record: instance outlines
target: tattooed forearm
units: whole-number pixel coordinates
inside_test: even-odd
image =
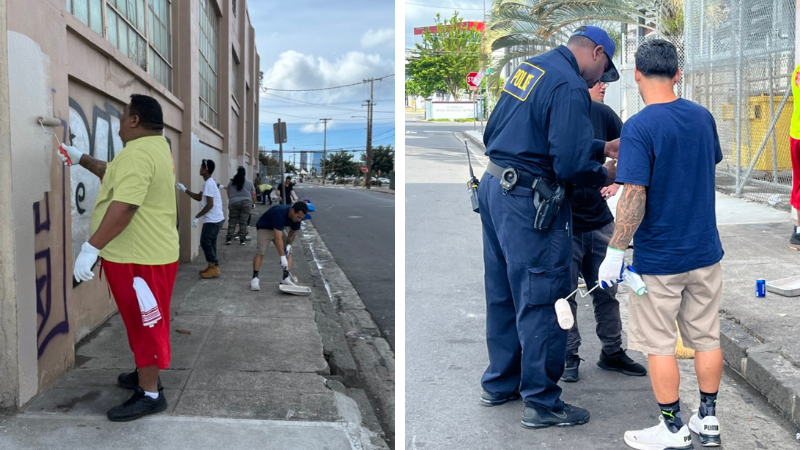
[[[646,200],[646,190],[645,186],[630,184],[625,184],[617,207],[616,222],[614,233],[609,243],[610,247],[623,250],[627,248],[641,223],[645,212]]]
[[[88,155],[84,154],[80,161],[80,165],[102,179],[106,171],[107,164],[106,162],[92,157]]]

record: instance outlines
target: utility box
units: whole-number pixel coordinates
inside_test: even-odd
[[[766,93],[758,96],[751,96],[748,101],[746,115],[742,120],[742,144],[741,149],[742,167],[749,167],[768,131],[774,116],[770,112],[770,98]],[[792,170],[789,135],[790,125],[793,109],[793,97],[789,96],[775,126],[775,132],[771,135],[753,169],[770,172],[774,169],[778,171]],[[735,122],[735,104],[723,104],[722,109],[722,120]],[[732,150],[729,159],[734,165],[738,165],[736,135],[734,126],[732,140]],[[774,166],[773,155],[773,141],[777,136],[777,167]],[[772,100],[776,111],[783,98],[783,96],[773,96]]]

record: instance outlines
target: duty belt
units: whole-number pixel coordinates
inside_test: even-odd
[[[517,169],[512,167],[506,168],[499,166],[490,160],[487,165],[486,172],[499,179],[505,194],[517,185],[529,189],[531,189],[537,177],[526,171]]]

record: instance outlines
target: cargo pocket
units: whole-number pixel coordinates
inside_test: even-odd
[[[535,268],[529,268],[528,285],[525,300],[527,306],[551,305],[555,303],[558,298],[566,296],[569,292],[569,265],[565,265],[554,269]]]

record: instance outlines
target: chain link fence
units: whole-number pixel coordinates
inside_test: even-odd
[[[792,179],[789,131],[793,105],[791,75],[795,67],[795,0],[684,0],[684,35],[664,36],[654,32],[646,34],[643,28],[627,26],[622,29],[620,114],[624,121],[644,107],[633,78],[634,54],[639,45],[647,39],[659,38],[669,40],[677,47],[683,74],[676,88],[678,95],[698,103],[710,110],[716,121],[724,159],[717,167],[717,190],[788,211]]]
[[[795,0],[685,0],[685,96],[709,109],[716,119],[724,160],[717,167],[717,190],[788,210],[792,179],[789,133],[793,104],[790,80],[795,66]]]

